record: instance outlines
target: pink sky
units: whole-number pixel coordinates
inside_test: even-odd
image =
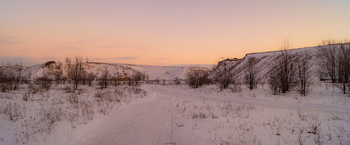
[[[0,60],[11,58],[24,61],[28,63],[37,63],[49,60],[62,60],[66,57],[73,57],[77,56],[88,57],[92,60],[105,62],[162,65],[187,64],[214,64],[223,58],[243,57],[246,53],[277,50],[285,38],[290,40],[293,48],[319,45],[322,40],[329,39],[344,40],[350,37],[349,1],[333,1],[319,0],[291,1],[271,0],[263,1],[257,0],[245,1],[223,0],[214,1],[210,0],[163,0],[137,1],[133,0],[123,1],[64,0],[56,1],[31,1],[1,0],[0,5]]]

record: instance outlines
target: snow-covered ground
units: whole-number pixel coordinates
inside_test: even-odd
[[[5,109],[10,102],[25,111],[12,118],[17,121],[9,121],[9,112],[1,112],[0,119],[0,144],[42,144],[59,145],[63,144],[74,145],[117,145],[142,144],[148,145],[159,144],[207,145],[216,144],[336,144],[350,144],[350,97],[340,93],[337,89],[333,90],[330,84],[316,83],[308,96],[304,97],[293,91],[283,95],[272,95],[268,85],[259,84],[257,89],[251,91],[242,86],[242,92],[233,92],[229,89],[222,91],[216,86],[212,85],[196,89],[192,89],[184,85],[157,85],[143,84],[140,89],[124,86],[110,87],[104,91],[83,87],[78,93],[62,93],[65,86],[58,86],[49,91],[32,95],[28,101],[22,100],[26,90],[4,93],[0,94],[1,110]],[[78,94],[76,99],[71,99],[73,94]],[[58,117],[51,114],[60,114],[65,117]],[[57,121],[52,124],[52,120]]]

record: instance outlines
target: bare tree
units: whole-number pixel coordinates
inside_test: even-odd
[[[89,73],[87,73],[86,77],[87,75],[86,79],[87,81],[89,86],[92,86],[92,82],[93,82],[95,78],[95,74],[91,72]]]
[[[218,70],[216,74],[215,81],[218,82],[220,89],[221,90],[226,89],[232,82],[233,84],[234,78],[233,73],[231,71],[230,66],[225,63],[224,63],[216,70]]]
[[[73,81],[73,86],[74,84],[73,88],[76,89],[77,89],[79,84],[81,81],[83,77],[83,75],[85,72],[85,70],[83,66],[83,59],[80,57],[76,57],[75,60],[74,64],[70,64],[70,61],[67,61],[71,59],[66,59],[67,64],[66,65],[68,66],[67,73],[69,78]]]
[[[122,81],[122,77],[120,73],[118,71],[114,76],[109,79],[112,81],[113,81],[115,87],[116,86],[120,84],[120,81]]]
[[[113,82],[114,86],[117,86],[119,84],[119,80],[118,76],[114,76],[109,79]]]
[[[174,81],[175,85],[180,85],[181,84],[181,80],[177,77],[175,77]]]
[[[209,72],[205,70],[201,69],[191,68],[186,74],[186,79],[189,86],[193,88],[198,88],[203,85],[209,83],[209,77],[208,79],[209,73]]]
[[[106,64],[103,68],[101,76],[98,83],[101,87],[101,89],[107,88],[108,87],[108,83],[109,75],[108,67]]]
[[[298,91],[302,96],[306,96],[309,92],[310,91],[311,79],[310,81],[311,75],[310,68],[311,66],[310,61],[312,57],[307,51],[301,52],[303,53],[298,54],[296,62],[297,68],[298,87]]]
[[[338,78],[340,85],[339,87],[344,94],[348,92],[346,91],[350,91],[350,90],[347,90],[348,86],[350,82],[349,83],[350,71],[350,43],[341,43],[338,55]]]
[[[274,92],[274,94],[279,94],[280,92],[285,93],[295,86],[297,84],[296,81],[296,69],[294,63],[295,59],[295,55],[289,54],[291,53],[287,50],[289,49],[289,44],[286,42],[283,43],[281,53],[274,61],[270,70],[270,74],[269,82],[270,86]]]
[[[42,74],[43,75],[39,77],[34,80],[34,82],[35,84],[40,86],[42,90],[43,89],[47,90],[51,87],[52,79],[50,79],[50,72],[47,72],[49,71],[44,69]]]
[[[140,81],[144,80],[145,78],[145,76],[140,72],[137,71],[135,72],[134,73],[129,79],[128,84],[131,86],[138,86],[140,85]]]
[[[22,82],[23,76],[22,72],[23,70],[23,66],[18,64],[16,64],[11,68],[13,72],[12,76],[13,74],[13,84],[14,84],[12,88],[13,90],[17,90],[18,89],[21,82]]]
[[[258,62],[256,58],[254,57],[249,57],[248,59],[248,63],[246,65],[247,70],[245,76],[245,81],[248,85],[249,89],[251,90],[257,87],[257,84],[259,80],[258,77],[258,70],[255,66]]]
[[[333,84],[334,83],[337,81],[337,50],[338,46],[336,42],[333,40],[327,40],[322,42],[324,43],[320,46],[319,45],[318,57],[320,61],[322,68],[326,68],[319,71],[321,71],[321,73],[326,73],[330,78]],[[324,71],[326,72],[323,72]]]
[[[331,79],[333,87],[333,92],[334,90],[335,83],[339,83],[340,84],[336,85],[344,94],[348,92],[350,88],[349,89],[350,77],[350,44],[349,42],[345,42],[345,43],[328,40],[329,41],[323,41],[323,45],[321,46],[320,47],[318,55],[321,63],[321,69],[320,73],[321,73],[325,72],[330,79]]]
[[[2,92],[6,92],[8,90],[15,90],[19,89],[19,85],[24,82],[24,68],[22,65],[16,64],[12,64],[9,62],[7,63],[2,63],[0,66],[0,84],[1,90]]]
[[[49,69],[49,75],[52,75],[57,84],[61,84],[59,83],[63,82],[63,66],[62,68],[63,64],[61,62],[49,61],[45,63],[45,67]]]
[[[22,77],[22,83],[28,84],[29,83],[30,83],[32,73],[27,69],[28,70],[24,70],[22,74],[23,74]]]
[[[6,64],[3,62],[2,61],[0,68],[0,82],[1,92],[5,92],[9,90],[10,90],[11,85],[12,81],[12,77],[11,75],[12,71],[11,73],[9,66],[10,68],[10,63]]]
[[[71,67],[72,63],[71,58],[67,57],[65,59],[65,66],[66,70],[69,70]]]

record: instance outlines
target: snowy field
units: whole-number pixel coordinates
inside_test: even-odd
[[[331,144],[350,144],[350,97],[341,93],[336,87],[333,92],[332,84],[318,83],[313,85],[311,93],[304,97],[293,91],[283,95],[273,95],[268,84],[259,84],[257,89],[251,91],[243,85],[241,92],[233,92],[229,89],[221,91],[217,86],[211,85],[196,89],[192,89],[184,85],[159,85],[143,84],[140,88],[121,85],[116,87],[111,86],[106,89],[102,90],[91,87],[83,86],[77,91],[71,92],[63,85],[58,85],[47,91],[33,93],[25,85],[18,91],[12,91],[0,94],[0,144],[9,145],[16,144],[60,145],[64,144],[73,145],[152,145],[156,144],[189,145],[222,145],[271,144]]]

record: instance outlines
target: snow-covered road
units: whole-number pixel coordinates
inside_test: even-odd
[[[172,136],[172,125],[173,127],[172,116],[173,118],[172,101],[174,99],[169,96],[163,94],[159,94],[155,92],[149,92],[150,95],[136,103],[125,106],[119,109],[116,109],[105,118],[97,122],[93,122],[84,132],[78,131],[73,140],[68,144],[87,145],[128,145],[132,144],[139,145],[144,144],[148,145],[165,144],[171,144],[174,142]]]

